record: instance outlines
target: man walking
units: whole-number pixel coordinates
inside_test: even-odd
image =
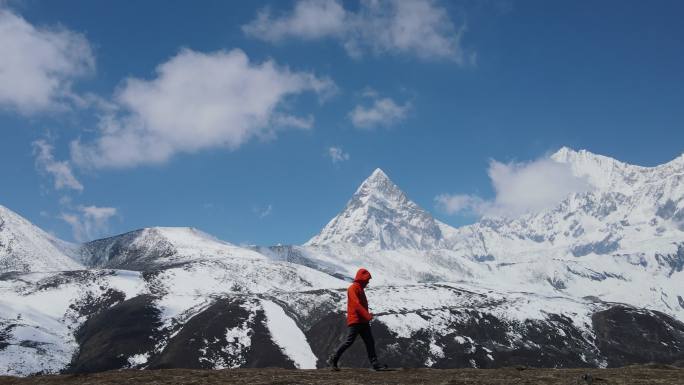
[[[347,290],[348,303],[347,310],[347,316],[348,334],[346,340],[328,360],[328,363],[333,370],[339,370],[338,363],[341,356],[353,343],[359,334],[363,339],[371,366],[375,370],[383,369],[385,366],[380,365],[377,361],[373,337],[369,323],[374,316],[368,310],[368,303],[365,294],[364,289],[372,277],[368,270],[362,268],[357,271],[354,281]]]

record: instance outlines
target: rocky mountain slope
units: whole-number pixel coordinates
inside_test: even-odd
[[[323,366],[327,356],[344,338],[344,288],[317,289],[310,287],[292,288],[289,281],[273,281],[271,286],[253,290],[237,287],[217,268],[187,271],[182,268],[171,268],[153,272],[136,272],[112,270],[6,275],[1,278],[0,365],[5,374],[20,375],[65,372],[92,372],[123,368],[209,368],[260,367],[313,368]],[[518,365],[545,367],[603,367],[655,361],[669,363],[684,359],[684,324],[667,314],[588,298],[549,297],[525,292],[500,292],[465,284],[417,284],[368,288],[368,297],[376,317],[372,324],[380,356],[390,365],[400,367],[468,367],[491,368]],[[344,366],[366,366],[362,344],[357,344],[341,361]]]

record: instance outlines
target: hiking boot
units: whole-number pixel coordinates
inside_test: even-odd
[[[338,366],[337,361],[333,355],[332,355],[327,359],[327,363],[332,370],[335,371],[339,371],[340,369]]]
[[[380,364],[376,362],[375,361],[372,365],[372,370],[375,371],[381,371],[386,369],[389,367],[385,364]]]

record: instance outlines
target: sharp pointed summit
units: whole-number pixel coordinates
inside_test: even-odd
[[[381,169],[377,167],[365,181],[366,182],[377,181],[381,181],[385,180],[391,182],[389,178],[385,172]]]
[[[443,240],[440,224],[427,212],[408,198],[405,194],[381,169],[377,168],[358,188],[341,213],[331,220],[319,234],[311,239],[306,245],[313,246],[320,246],[329,244],[350,243],[355,245],[377,249],[398,249],[402,248],[415,249],[437,248]]]
[[[376,168],[373,172],[359,187],[352,197],[353,201],[355,197],[360,199],[371,196],[397,202],[404,200],[408,200],[402,190],[395,184],[390,179],[380,168]]]

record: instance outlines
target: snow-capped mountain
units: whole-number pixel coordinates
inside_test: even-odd
[[[267,299],[266,293],[324,290],[343,287],[347,282],[302,265],[271,260],[262,254],[224,242],[192,228],[148,228],[85,244],[79,252],[85,261],[95,266],[114,268],[54,272],[10,273],[0,275],[0,373],[20,375],[66,371],[87,372],[126,367],[195,367],[222,368],[256,365],[295,367],[315,367],[316,359],[308,346],[304,334],[280,304]]]
[[[382,171],[376,170],[360,187],[342,212],[330,221],[323,231],[303,246],[278,246],[265,250],[282,259],[306,264],[332,274],[350,277],[358,265],[376,272],[376,283],[395,283],[457,281],[481,283],[504,290],[528,290],[532,292],[576,297],[595,296],[607,300],[660,310],[684,319],[684,235],[681,218],[684,214],[684,156],[657,167],[632,166],[604,156],[564,148],[549,157],[554,161],[567,165],[575,176],[588,179],[593,187],[588,191],[570,194],[553,208],[515,218],[485,218],[472,225],[454,228],[437,221],[405,195]]]
[[[392,366],[464,367],[539,366],[605,367],[652,361],[667,363],[684,362],[684,184],[684,156],[657,167],[632,166],[607,157],[564,148],[550,157],[590,183],[591,189],[569,195],[552,208],[514,218],[488,218],[457,229],[440,222],[412,201],[379,169],[361,184],[341,213],[305,245],[242,248],[192,228],[148,228],[76,246],[55,239],[7,209],[0,207],[0,288],[0,373],[21,375],[57,372],[85,372],[124,368],[218,368],[275,366],[308,368],[319,367],[344,336],[345,287],[360,265],[374,274],[367,293],[375,319],[372,324],[380,356]],[[365,366],[359,343],[341,364]]]
[[[27,272],[32,271],[49,271],[76,270],[84,267],[75,260],[77,246],[63,241],[45,232],[22,217],[0,204],[0,273],[11,271]]]
[[[684,158],[680,157],[666,164],[654,167],[633,166],[599,155],[564,148],[551,156],[553,160],[568,165],[576,176],[589,178],[594,188],[590,191],[571,194],[556,206],[538,213],[531,213],[518,218],[487,218],[475,224],[457,229],[451,239],[455,253],[466,257],[486,259],[485,264],[498,271],[502,281],[520,287],[537,282],[546,282],[548,288],[575,296],[593,295],[609,300],[656,308],[684,319],[684,301],[681,296],[684,291],[684,235],[681,218],[684,214]]]
[[[136,230],[116,236],[86,243],[79,249],[81,258],[88,265],[93,267],[125,269],[130,270],[152,270],[192,262],[208,260],[224,260],[233,258],[256,259],[266,259],[263,255],[231,244],[218,239],[197,229],[178,227],[154,227]]]
[[[565,146],[549,157],[560,163],[568,164],[576,176],[586,176],[597,189],[604,191],[610,191],[619,192],[626,195],[630,195],[649,184],[664,182],[671,178],[681,180],[684,169],[684,154],[667,163],[653,167],[646,167],[628,164],[609,157],[591,153],[585,150],[576,151]],[[677,195],[682,193],[678,191],[672,190],[666,193]]]
[[[432,217],[427,211],[409,199],[403,191],[380,169],[376,169],[360,186],[349,201],[343,211],[331,220],[321,232],[302,246],[283,246],[257,249],[273,258],[301,263],[337,276],[352,277],[359,265],[379,273],[375,275],[374,283],[388,284],[445,281],[452,281],[472,276],[480,267],[478,262],[454,254],[449,248],[454,229]]]
[[[360,186],[347,204],[344,210],[327,224],[321,232],[306,243],[307,246],[319,246],[339,243],[344,244],[351,244],[371,249],[414,249],[427,250],[440,248],[444,246],[444,241],[442,229],[443,224],[434,219],[430,214],[409,199],[389,178],[381,169],[376,169]]]
[[[339,244],[359,246],[367,250],[432,250],[447,249],[456,250],[465,255],[482,259],[510,256],[541,250],[547,253],[551,250],[557,255],[608,254],[622,248],[638,249],[644,240],[653,240],[659,244],[657,250],[669,253],[676,252],[678,247],[668,240],[684,240],[684,155],[668,163],[655,167],[645,167],[629,165],[610,158],[585,151],[575,151],[565,147],[549,157],[554,161],[568,165],[575,176],[587,178],[593,187],[590,191],[571,194],[556,206],[542,212],[532,213],[516,218],[488,218],[469,226],[454,228],[436,220],[426,211],[413,202],[379,169],[363,182],[343,211],[329,222],[323,230],[303,246],[328,246]]]

